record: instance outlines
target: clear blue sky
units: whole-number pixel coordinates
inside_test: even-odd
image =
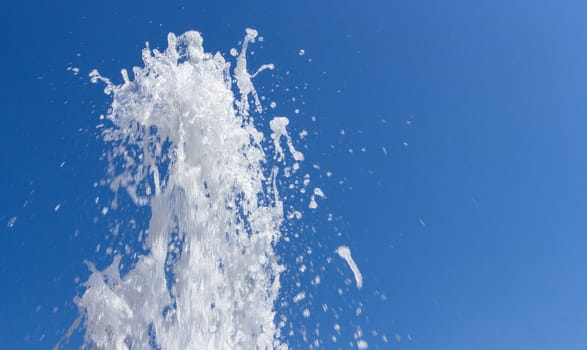
[[[87,83],[87,72],[96,67],[106,76],[118,78],[120,69],[140,64],[140,50],[147,39],[155,46],[164,46],[166,33],[195,29],[203,32],[206,50],[226,52],[242,38],[246,27],[256,28],[265,39],[262,49],[256,48],[250,66],[271,62],[277,65],[275,82],[267,76],[259,79],[261,91],[277,83],[292,87],[292,93],[277,96],[281,114],[292,114],[293,107],[301,107],[301,115],[292,119],[293,130],[309,129],[307,165],[315,163],[335,174],[321,185],[329,198],[307,222],[319,231],[311,240],[323,242],[328,249],[348,243],[365,279],[365,288],[351,298],[364,303],[370,326],[386,333],[390,343],[370,342],[374,349],[535,349],[570,350],[587,348],[587,223],[587,25],[584,1],[512,1],[306,1],[284,2],[255,1],[236,3],[219,1],[167,2],[141,1],[132,5],[116,1],[80,2],[12,2],[2,5],[0,20],[2,83],[0,87],[0,172],[3,185],[0,200],[0,347],[7,349],[44,349],[52,346],[77,315],[71,301],[78,290],[74,279],[88,277],[82,259],[100,259],[93,251],[106,235],[108,222],[102,219],[93,198],[106,193],[92,185],[103,176],[105,164],[98,159],[103,148],[95,127],[109,103],[98,87]],[[331,225],[323,219],[329,211],[338,219]],[[74,76],[67,68],[80,67],[80,76]],[[385,293],[387,300],[383,303],[375,292]],[[14,227],[7,227],[11,217],[17,217]],[[291,96],[299,98],[295,104],[286,102]],[[332,297],[326,291],[316,299]]]

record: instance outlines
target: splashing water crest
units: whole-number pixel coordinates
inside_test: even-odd
[[[102,271],[88,263],[91,273],[82,295],[75,299],[81,313],[73,328],[84,322],[86,346],[102,349],[288,349],[280,339],[280,328],[275,325],[275,304],[280,288],[280,275],[284,270],[274,250],[283,220],[283,207],[276,185],[279,168],[275,166],[268,172],[264,167],[267,161],[262,145],[267,139],[253,124],[253,119],[249,114],[249,99],[253,100],[255,112],[263,111],[251,79],[263,69],[273,69],[273,65],[263,65],[254,75],[247,72],[246,47],[256,39],[257,32],[248,28],[232,77],[229,64],[219,53],[213,55],[204,51],[202,37],[198,32],[190,31],[178,36],[169,33],[167,49],[163,52],[147,47],[142,52],[144,68],[133,68],[134,79],[130,80],[127,71],[122,71],[123,83],[117,86],[94,70],[90,75],[92,81],[106,83],[105,92],[113,97],[108,117],[113,125],[104,132],[104,140],[110,144],[108,183],[114,194],[123,189],[136,205],[150,207],[150,219],[144,254],[138,255],[131,267],[123,266],[124,255],[116,255],[111,265]],[[270,123],[277,162],[283,162],[286,156],[280,145],[280,136],[284,136],[293,161],[303,161],[303,154],[296,150],[286,129],[289,121],[284,117],[276,117]],[[234,76],[240,97],[235,99],[232,85]]]

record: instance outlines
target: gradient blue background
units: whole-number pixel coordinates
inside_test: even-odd
[[[107,224],[92,201],[101,192],[92,185],[102,177],[105,164],[98,159],[104,147],[94,126],[109,104],[100,87],[88,84],[87,73],[93,68],[118,79],[118,70],[140,64],[140,51],[145,41],[164,48],[166,33],[196,29],[203,32],[206,50],[226,52],[242,38],[245,27],[257,28],[266,40],[251,60],[252,67],[269,62],[276,63],[278,81],[293,88],[291,94],[276,95],[281,113],[291,115],[293,130],[309,129],[307,164],[317,163],[335,174],[322,185],[328,197],[315,216],[307,215],[327,237],[333,234],[323,218],[332,211],[343,237],[314,239],[348,244],[365,277],[365,288],[351,297],[364,302],[370,325],[386,334],[390,343],[370,341],[371,348],[408,349],[585,349],[587,345],[587,221],[587,117],[587,5],[580,1],[415,1],[167,2],[11,2],[0,5],[1,72],[0,97],[0,315],[0,347],[4,349],[49,349],[77,316],[71,300],[79,289],[73,279],[88,277],[82,259],[100,259],[94,251],[107,232]],[[67,68],[80,67],[80,76],[74,76]],[[15,227],[6,226],[11,217],[17,217]],[[297,107],[303,112],[294,119],[292,109]],[[298,103],[286,103],[290,96],[298,96]],[[260,85],[275,83],[265,76]],[[384,293],[388,300],[381,301],[376,292]]]

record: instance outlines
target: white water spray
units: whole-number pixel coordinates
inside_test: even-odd
[[[257,31],[248,29],[232,75],[229,63],[218,53],[213,55],[204,51],[202,37],[198,32],[190,31],[178,36],[169,33],[167,49],[163,52],[147,47],[142,52],[143,68],[134,67],[132,81],[126,69],[122,71],[123,83],[117,86],[94,70],[90,74],[92,82],[104,82],[106,93],[114,98],[108,115],[111,125],[102,135],[109,146],[107,183],[115,195],[111,208],[117,209],[120,191],[125,191],[134,205],[150,208],[150,221],[142,253],[128,249],[124,252],[114,251],[114,260],[106,269],[100,270],[88,262],[91,273],[82,296],[75,299],[81,314],[64,336],[66,340],[81,323],[85,329],[85,345],[97,349],[289,349],[281,334],[287,318],[281,315],[279,325],[275,324],[275,305],[280,289],[280,275],[284,270],[274,250],[281,234],[284,211],[277,185],[279,166],[290,156],[294,165],[283,169],[286,178],[296,171],[305,156],[295,148],[287,127],[290,121],[285,117],[275,117],[268,123],[271,133],[268,137],[254,127],[249,101],[253,101],[254,111],[260,114],[263,110],[252,79],[264,69],[274,69],[272,64],[263,65],[253,74],[248,73],[246,56],[248,45],[256,40]],[[354,273],[358,288],[362,288],[362,277],[346,246],[336,251],[349,265]],[[320,188],[314,188],[309,208],[317,208],[315,197],[326,197]],[[354,344],[361,349],[367,346],[358,327]],[[297,305],[312,296],[300,291],[292,300]],[[273,143],[275,153],[271,158],[265,155],[263,145]],[[316,339],[308,348],[319,347],[323,340]],[[268,172],[267,165],[271,159],[277,162]],[[309,178],[306,174],[302,187],[308,186]],[[301,218],[301,213],[294,210],[292,217]],[[287,146],[288,155],[281,144],[283,137]],[[304,318],[310,317],[308,308],[303,311]],[[332,310],[336,319],[341,308]],[[320,278],[315,276],[313,284],[318,286]],[[307,342],[306,331],[302,329],[303,340]],[[321,309],[327,313],[328,305],[322,304]]]
[[[273,248],[279,238],[283,212],[275,184],[275,174],[267,180],[262,167],[265,157],[261,144],[264,137],[254,126],[249,115],[249,97],[259,113],[261,106],[246,66],[246,46],[255,40],[257,33],[248,29],[234,73],[241,99],[236,101],[232,90],[230,66],[220,54],[213,55],[204,51],[200,33],[192,31],[176,37],[169,33],[167,49],[163,52],[146,47],[143,51],[144,68],[133,68],[133,81],[123,69],[123,84],[115,85],[96,71],[91,72],[92,82],[101,81],[106,84],[105,92],[114,96],[108,117],[114,126],[104,133],[105,140],[113,145],[110,155],[109,185],[113,191],[125,190],[136,204],[150,206],[151,212],[145,255],[140,256],[128,273],[121,275],[121,257],[117,256],[109,267],[102,271],[89,264],[92,273],[85,285],[86,291],[76,301],[85,323],[87,345],[100,349],[287,349],[279,340],[279,332],[274,323],[274,305],[280,286],[279,276],[283,268],[278,262]]]

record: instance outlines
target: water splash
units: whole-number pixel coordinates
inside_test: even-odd
[[[256,111],[261,112],[260,102],[246,67],[246,46],[256,39],[256,31],[248,29],[234,73],[241,100],[234,99],[229,63],[219,54],[205,53],[199,32],[190,31],[178,36],[169,33],[167,49],[163,52],[145,47],[142,56],[145,67],[133,69],[133,81],[123,69],[123,83],[117,86],[94,70],[90,75],[93,82],[101,81],[106,84],[105,92],[114,97],[108,117],[113,126],[104,133],[104,140],[110,143],[108,182],[113,191],[125,190],[136,205],[150,207],[151,213],[145,254],[138,256],[133,266],[123,275],[122,255],[116,255],[112,264],[102,271],[87,263],[92,273],[85,285],[86,290],[76,301],[85,323],[87,345],[100,349],[287,349],[279,340],[279,331],[274,323],[274,305],[280,286],[280,274],[283,270],[274,252],[274,246],[279,239],[284,210],[275,186],[276,170],[269,177],[264,174],[265,155],[261,145],[264,136],[253,124],[249,116],[249,98],[253,99]],[[273,67],[265,64],[260,70]]]
[[[247,29],[240,53],[232,52],[237,61],[234,70],[221,54],[204,52],[202,35],[192,30],[179,36],[169,33],[167,50],[161,52],[146,45],[142,53],[144,68],[133,67],[131,79],[127,70],[122,70],[123,83],[118,86],[95,70],[90,73],[91,81],[105,83],[105,93],[113,97],[107,118],[111,126],[103,132],[103,139],[109,145],[107,156],[109,165],[105,182],[116,196],[109,207],[117,209],[121,193],[126,193],[135,206],[148,209],[149,222],[145,240],[138,236],[143,249],[109,249],[114,255],[113,262],[102,270],[87,262],[91,275],[84,285],[85,291],[75,300],[81,315],[67,331],[63,339],[68,339],[76,328],[83,324],[86,347],[101,349],[289,349],[284,339],[293,335],[297,326],[283,314],[276,315],[276,301],[287,307],[280,294],[280,278],[285,269],[275,251],[276,245],[286,230],[284,223],[284,206],[278,190],[279,171],[291,182],[285,192],[297,186],[302,194],[310,183],[309,173],[301,179],[291,179],[305,157],[295,147],[287,128],[290,120],[279,115],[266,123],[272,133],[268,137],[255,127],[253,113],[262,114],[263,107],[251,79],[264,70],[275,68],[270,64],[261,65],[253,75],[248,72],[246,55],[248,46],[258,38],[255,30]],[[291,298],[294,304],[305,304],[301,313],[305,319],[311,317],[312,294],[301,291]],[[342,246],[336,252],[347,261],[354,274],[358,288],[362,288],[362,277],[347,248]],[[327,339],[319,334],[319,321],[314,331],[316,338],[311,342],[304,326],[300,331],[304,342],[309,349],[321,347]],[[351,347],[368,348],[361,327],[356,327]],[[339,320],[344,309],[321,304],[319,309]],[[310,208],[317,209],[316,197],[325,198],[324,192],[316,187],[310,194]],[[285,206],[289,219],[300,219],[303,215],[289,204]],[[314,286],[320,285],[320,276],[316,275],[310,283]],[[264,153],[270,144],[276,152],[268,156]],[[304,273],[307,265],[300,259],[300,274]],[[340,324],[332,327],[336,335],[340,335]],[[337,337],[332,334],[329,341],[337,343]],[[118,224],[112,234],[117,235],[120,228]]]
[[[352,257],[350,249],[346,246],[341,246],[337,248],[336,253],[343,259],[344,259],[353,273],[355,280],[357,288],[362,288],[363,283],[363,279],[362,274],[359,269],[356,263]]]

